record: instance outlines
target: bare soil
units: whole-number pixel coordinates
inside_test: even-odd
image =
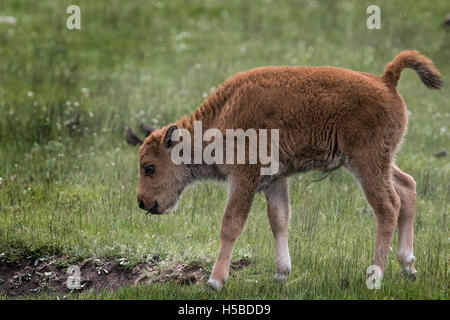
[[[114,290],[120,287],[134,286],[140,284],[164,283],[170,281],[183,285],[202,285],[209,275],[209,271],[199,265],[177,264],[173,265],[169,268],[162,268],[157,258],[148,263],[142,263],[128,268],[126,261],[110,259],[105,260],[95,259],[86,259],[76,264],[80,269],[81,276],[79,289],[69,289],[67,285],[68,276],[74,275],[69,273],[67,259],[62,257],[51,257],[49,258],[34,259],[28,258],[13,263],[6,260],[0,261],[0,294],[10,298],[36,295],[42,293],[54,293],[63,294],[93,290],[99,292],[104,289]],[[243,258],[231,264],[231,273],[244,269],[251,263],[250,259]]]

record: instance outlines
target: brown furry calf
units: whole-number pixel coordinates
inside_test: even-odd
[[[403,68],[412,68],[427,87],[437,89],[442,86],[440,75],[430,60],[415,51],[403,51],[386,66],[384,73],[380,76],[333,67],[264,67],[237,74],[223,84],[189,117],[185,117],[173,124],[155,131],[146,139],[139,149],[140,165],[140,175],[138,197],[139,206],[148,212],[160,214],[175,205],[183,190],[189,184],[200,179],[218,179],[228,181],[228,198],[220,234],[220,251],[212,271],[208,285],[219,290],[227,279],[233,247],[245,224],[255,193],[260,191],[265,194],[268,207],[268,216],[275,240],[276,280],[285,280],[290,272],[291,265],[288,247],[288,223],[290,215],[287,177],[292,174],[314,169],[328,171],[343,166],[355,176],[375,214],[376,226],[376,240],[373,263],[384,272],[386,259],[395,229],[398,224],[398,258],[405,272],[415,279],[413,248],[413,225],[415,206],[415,180],[394,165],[394,156],[407,127],[407,110],[402,98],[396,89]],[[201,121],[203,129],[216,128],[222,131],[239,128],[246,130],[250,128],[279,129],[279,171],[273,175],[260,175],[261,164],[174,164],[171,160],[171,151],[178,142],[171,136],[178,128],[193,132],[193,121]],[[203,141],[202,148],[209,143]]]

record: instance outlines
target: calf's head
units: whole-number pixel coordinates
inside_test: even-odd
[[[175,143],[172,139],[172,133],[178,128],[175,126],[170,126],[152,132],[145,140],[139,149],[140,175],[138,189],[138,203],[140,208],[154,214],[161,214],[174,208],[183,190],[188,182],[190,174],[185,165],[181,164],[177,165],[172,162],[171,155],[172,149]]]

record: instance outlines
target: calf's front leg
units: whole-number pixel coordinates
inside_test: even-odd
[[[228,182],[228,198],[225,213],[222,220],[220,238],[220,249],[218,257],[213,267],[211,275],[207,285],[213,289],[220,290],[228,278],[232,253],[235,242],[242,231],[246,222],[252,203],[255,192],[255,184],[250,177],[250,180],[242,176],[238,177],[229,177]]]

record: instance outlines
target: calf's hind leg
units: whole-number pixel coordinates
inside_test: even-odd
[[[378,266],[381,270],[382,274],[384,274],[387,255],[392,241],[393,234],[395,230],[400,209],[401,204],[399,196],[395,190],[393,185],[390,164],[387,164],[379,158],[371,156],[372,158],[366,158],[365,161],[358,161],[353,160],[349,168],[354,174],[360,183],[367,200],[373,209],[376,222],[376,241],[372,264]]]
[[[398,245],[397,256],[405,274],[415,280],[417,272],[414,267],[415,258],[413,254],[414,222],[416,191],[416,184],[413,178],[399,169],[393,164],[392,169],[394,187],[401,200],[401,206],[398,221]]]
[[[271,186],[264,191],[267,203],[267,212],[270,225],[274,236],[275,244],[275,263],[276,271],[274,279],[281,282],[285,281],[290,273],[291,263],[288,245],[288,226],[290,215],[288,187],[288,183],[286,178],[283,178],[271,184]]]

